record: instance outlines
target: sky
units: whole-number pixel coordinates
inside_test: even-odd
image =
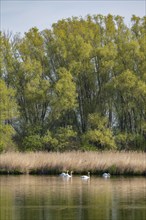
[[[27,31],[31,28],[35,26],[41,31],[47,28],[51,28],[51,25],[59,20],[74,16],[84,17],[88,14],[92,15],[97,14],[108,15],[106,14],[118,15],[123,16],[126,24],[130,27],[130,19],[133,14],[138,15],[136,16],[142,17],[146,15],[146,1],[144,0],[93,0],[95,1],[89,0],[73,0],[75,1],[67,0],[64,1],[60,0],[56,1],[46,0],[47,1],[39,0],[35,0],[31,1],[27,0],[19,0],[15,1],[11,0],[0,0],[1,7],[0,8],[1,14],[1,18],[0,29],[3,31],[11,31],[14,33],[18,32],[22,34]]]

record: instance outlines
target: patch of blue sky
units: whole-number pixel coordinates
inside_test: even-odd
[[[1,30],[6,31],[8,30],[14,33],[18,32],[23,33],[28,31],[32,27],[36,26],[40,31],[47,28],[51,28],[52,23],[54,23],[61,19],[63,19],[74,16],[80,17],[84,17],[88,14],[92,15],[97,14],[108,15],[106,14],[118,15],[123,16],[126,24],[130,27],[130,20],[133,14],[137,16],[142,17],[146,15],[145,8],[145,0],[121,0],[123,1],[117,0],[95,0],[93,1],[89,0],[83,1],[85,0],[73,0],[75,1],[67,0],[63,1],[61,0],[56,1],[56,0],[52,1],[48,0],[46,1],[31,0],[33,1],[23,0],[16,1],[10,0],[1,0]]]

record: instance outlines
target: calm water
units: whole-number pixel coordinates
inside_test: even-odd
[[[57,176],[31,176],[0,176],[0,220],[111,220],[146,220],[146,178],[126,178],[122,177],[118,178],[103,179],[102,177],[93,177],[92,175],[90,180],[83,180],[78,176],[73,176],[72,181],[71,179],[67,180]]]

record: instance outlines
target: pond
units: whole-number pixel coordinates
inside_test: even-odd
[[[101,177],[91,176],[90,180],[84,180],[79,177],[81,176],[74,176],[69,179],[62,178],[58,176],[33,176],[29,175],[11,176],[4,176],[0,175],[0,220],[146,220],[146,177],[112,177],[108,179],[105,179]]]

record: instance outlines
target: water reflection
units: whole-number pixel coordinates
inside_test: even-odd
[[[111,220],[146,220],[146,178],[117,178],[105,179],[101,177],[92,177],[88,180],[84,180],[79,177],[75,176],[71,179],[51,176],[26,176],[0,176],[0,220],[73,220]]]

